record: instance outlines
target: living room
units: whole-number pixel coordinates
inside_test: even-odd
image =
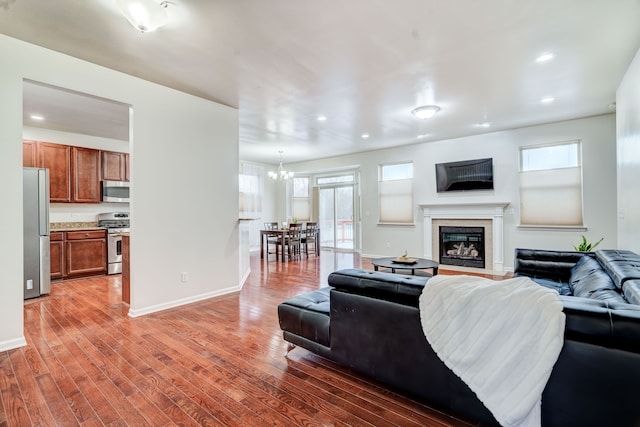
[[[234,293],[242,287],[239,263],[237,187],[219,184],[236,181],[238,170],[239,115],[238,110],[4,35],[0,37],[0,49],[3,53],[3,69],[0,79],[2,114],[0,118],[0,176],[7,185],[3,194],[5,209],[0,210],[0,217],[6,228],[0,247],[0,268],[3,285],[0,289],[0,351],[25,347],[24,308],[21,287],[8,285],[22,282],[21,231],[20,146],[23,134],[22,89],[24,79],[67,88],[127,103],[133,107],[132,167],[135,201],[131,208],[133,229],[132,256],[135,260],[131,310],[119,310],[119,317],[140,316],[142,325],[153,326],[158,318],[144,319],[146,314]],[[637,53],[635,63],[625,60],[626,78],[616,77],[617,96],[609,92],[607,102],[617,102],[615,115],[609,110],[593,116],[492,132],[480,131],[477,135],[443,139],[396,148],[387,148],[305,162],[286,151],[287,168],[311,176],[331,170],[348,168],[359,171],[361,189],[361,251],[363,255],[398,255],[406,251],[411,255],[424,255],[423,206],[442,204],[504,203],[504,269],[513,268],[513,250],[518,247],[570,249],[584,233],[594,240],[604,237],[602,246],[639,250],[640,210],[634,201],[639,171],[635,146],[638,136],[639,64]],[[584,230],[531,230],[519,227],[518,183],[519,147],[575,140],[582,141]],[[406,161],[414,163],[413,226],[378,225],[378,165]],[[438,163],[488,157],[494,160],[495,190],[449,196],[436,193],[434,165]],[[273,203],[262,212],[282,221],[288,218],[285,186],[269,182],[265,196]],[[260,342],[281,359],[282,339],[276,335]],[[276,280],[286,282],[287,267],[274,267]],[[190,271],[190,285],[180,285],[181,271]],[[312,358],[300,363],[307,367],[323,361]],[[218,339],[226,334],[220,331],[206,339]],[[101,330],[100,339],[108,339],[109,333]],[[380,392],[373,384],[365,392]],[[189,311],[183,307],[173,320]],[[251,331],[258,336],[259,327],[252,325]],[[249,297],[243,302],[249,307],[253,302]],[[272,310],[278,301],[270,300]],[[310,372],[296,371],[302,377]],[[216,307],[205,307],[214,314]],[[269,156],[277,153],[269,147]]]

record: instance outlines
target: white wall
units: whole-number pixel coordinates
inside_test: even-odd
[[[66,132],[48,129],[24,126],[23,129],[23,139],[42,141],[60,144],[120,152],[129,152],[129,145],[128,141],[124,141]],[[97,214],[109,212],[129,212],[129,203],[52,203],[50,209],[50,222],[92,222],[96,221]]]
[[[0,221],[5,229],[0,244],[0,351],[23,343],[22,239],[22,82],[24,78],[127,103],[133,107],[131,153],[132,202],[131,207],[131,277],[132,281],[131,314],[136,315],[239,289],[238,267],[238,114],[236,110],[5,36],[0,36],[0,176],[2,183]],[[189,273],[190,282],[180,284],[180,274],[183,270]]]
[[[617,247],[616,224],[616,203],[615,116],[610,114],[602,116],[440,141],[287,165],[288,168],[298,173],[360,164],[361,176],[362,224],[362,253],[366,255],[401,255],[406,249],[410,254],[423,255],[422,211],[419,204],[457,203],[510,202],[505,217],[505,268],[513,267],[513,252],[516,247],[525,247],[572,250],[572,245],[578,242],[581,234],[585,234],[591,239],[605,238],[602,247]],[[519,221],[518,170],[520,146],[563,141],[581,139],[583,143],[584,222],[589,231],[526,231],[517,228]],[[378,214],[377,181],[379,163],[414,161],[414,186],[415,226],[403,226],[377,225]],[[494,191],[437,194],[435,184],[435,163],[490,157],[494,160]]]
[[[619,243],[622,248],[640,252],[640,200],[638,188],[640,181],[640,49],[626,73],[617,91],[616,101],[617,107],[617,143],[618,185],[617,189],[619,214],[618,221],[618,235]]]

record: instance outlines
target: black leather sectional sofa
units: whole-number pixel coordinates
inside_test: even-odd
[[[632,252],[610,250],[591,253],[517,249],[514,275],[531,277],[537,283],[560,290],[566,318],[565,343],[543,394],[542,419],[544,426],[640,426],[640,306],[629,302],[638,302],[640,282],[640,257]],[[426,404],[480,425],[498,425],[497,421],[467,386],[443,364],[431,348],[422,331],[418,306],[418,299],[428,278],[354,269],[333,272],[328,279],[329,286],[288,300],[278,306],[279,321],[286,341],[344,365],[391,388]],[[498,311],[501,307],[487,307]]]

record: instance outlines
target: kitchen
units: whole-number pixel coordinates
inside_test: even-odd
[[[122,233],[129,233],[129,106],[124,104],[25,80],[23,87],[23,167],[41,169],[25,169],[24,188],[25,268],[24,299],[37,297],[50,291],[49,281],[65,280],[95,275],[118,274],[122,272]],[[38,193],[38,181],[49,181],[47,195],[41,183],[41,203],[34,202]],[[29,225],[49,216],[48,222],[42,221],[34,228]],[[32,178],[39,170],[41,178]],[[41,243],[31,243],[40,238]]]

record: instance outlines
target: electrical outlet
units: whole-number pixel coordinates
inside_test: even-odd
[[[182,272],[181,275],[181,282],[184,283],[188,282],[189,281],[189,277],[188,272]]]
[[[31,290],[32,288],[33,290],[33,281],[32,279],[28,279],[26,283],[27,287],[27,289]]]

